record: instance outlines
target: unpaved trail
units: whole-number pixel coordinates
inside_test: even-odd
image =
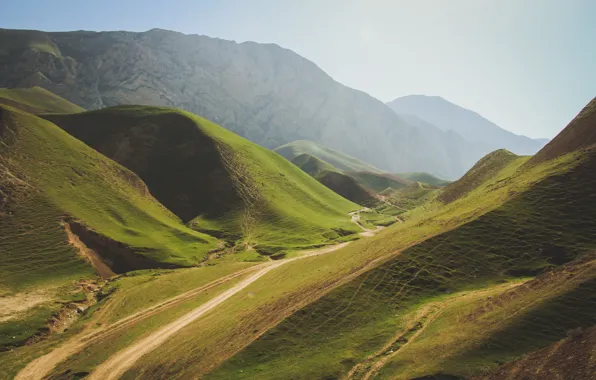
[[[88,328],[65,343],[51,351],[47,354],[38,358],[31,362],[16,375],[15,380],[20,380],[43,379],[58,364],[80,351],[87,346],[104,338],[108,335],[122,330],[154,315],[164,310],[177,305],[201,293],[247,273],[258,269],[259,266],[253,266],[220,278],[207,284],[156,304],[113,323],[87,333]]]
[[[15,380],[39,380],[44,378],[60,363],[64,361],[69,357],[79,352],[87,346],[104,338],[110,334],[117,332],[171,307],[179,304],[203,292],[243,275],[256,271],[256,273],[175,321],[163,327],[144,339],[117,353],[100,366],[90,375],[89,379],[116,379],[123,373],[143,355],[153,350],[176,332],[243,289],[270,271],[290,262],[308,257],[325,254],[345,247],[349,242],[339,244],[314,250],[306,251],[299,256],[293,258],[265,263],[244,269],[218,279],[212,282],[152,306],[122,319],[110,325],[102,327],[86,334],[86,330],[55,349],[31,362],[16,375]]]
[[[117,379],[139,359],[144,355],[152,351],[177,332],[248,286],[272,270],[293,261],[330,252],[345,247],[348,242],[317,250],[310,251],[300,256],[285,260],[265,264],[264,267],[244,280],[173,322],[162,327],[153,333],[112,356],[112,357],[95,369],[88,378],[90,380],[106,380]]]

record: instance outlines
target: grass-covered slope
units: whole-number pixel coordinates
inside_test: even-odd
[[[51,92],[40,87],[34,87],[30,88],[13,88],[15,89],[0,88],[0,104],[11,106],[34,114],[47,113],[73,113],[84,112],[84,109],[56,95]]]
[[[535,155],[528,163],[528,165],[538,164],[539,163],[579,149],[586,148],[596,144],[596,97],[591,102],[587,104],[577,116],[570,122],[568,126]]]
[[[464,196],[471,191],[492,178],[501,170],[520,156],[518,156],[504,149],[500,149],[489,154],[484,157],[473,166],[463,177],[443,188],[437,199],[445,203],[450,203]]]
[[[315,177],[318,181],[336,193],[349,200],[360,205],[370,206],[377,202],[377,200],[372,193],[359,184],[355,179],[345,174],[330,170],[324,170]]]
[[[353,178],[343,173],[329,164],[315,157],[308,154],[301,154],[292,160],[293,163],[305,172],[336,193],[349,200],[360,205],[370,205],[376,202],[376,199],[372,193],[366,189]]]
[[[448,205],[412,219],[371,239],[364,249],[391,251],[395,241],[412,229],[423,228],[436,235],[395,254],[392,259],[369,271],[298,311],[227,361],[208,378],[310,379],[315,378],[386,378],[409,379],[443,373],[466,377],[479,374],[504,362],[541,348],[564,337],[569,329],[596,325],[596,300],[593,293],[596,275],[590,254],[596,247],[596,196],[592,190],[596,184],[596,150],[575,153],[529,168],[522,168],[527,158],[515,158],[493,172],[491,178]],[[507,292],[537,274],[543,276],[525,286],[522,292]]]
[[[349,220],[347,213],[359,207],[337,195],[276,153],[260,147],[198,116],[182,111],[166,108],[135,106],[123,106],[72,115],[50,115],[46,116],[77,138],[136,173],[144,180],[152,194],[168,208],[193,228],[253,247],[265,254],[285,248],[301,247],[328,242],[358,230]]]
[[[379,193],[389,188],[392,189],[398,189],[403,188],[411,184],[413,182],[395,175],[386,173],[378,173],[361,171],[359,172],[346,172],[346,174],[352,177],[365,187],[375,192]]]
[[[339,170],[346,171],[365,171],[377,173],[382,173],[382,171],[371,165],[355,158],[345,154],[320,145],[310,141],[302,140],[298,140],[276,148],[275,151],[290,161],[303,154],[307,154],[328,163]]]
[[[319,174],[324,171],[339,171],[331,165],[309,154],[301,154],[290,161],[293,163],[305,172],[311,176],[315,177]]]
[[[180,220],[152,197],[144,184],[136,175],[77,140],[51,122],[15,109],[0,107],[0,260],[0,287],[11,292],[27,286],[74,278],[91,273],[90,267],[69,244],[62,223],[67,222],[76,224],[80,233],[89,232],[95,242],[105,239],[106,244],[111,246],[106,251],[126,250],[154,261],[178,265],[193,265],[203,258],[206,252],[217,247],[216,239],[190,229],[181,224]]]
[[[397,176],[403,178],[413,181],[420,182],[428,185],[437,187],[444,186],[452,182],[450,181],[444,180],[432,175],[428,173],[420,172],[410,172],[408,173],[397,173]]]

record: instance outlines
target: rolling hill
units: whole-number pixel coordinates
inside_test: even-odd
[[[444,186],[452,182],[451,181],[447,181],[427,173],[412,173],[397,173],[396,176],[413,181],[418,182],[432,186],[439,187]]]
[[[300,155],[306,154],[319,159],[342,171],[364,171],[376,173],[382,173],[382,171],[367,163],[337,151],[325,147],[310,141],[302,140],[298,140],[276,148],[274,151],[278,153],[290,161],[294,161]]]
[[[596,209],[593,172],[596,167],[596,141],[582,141],[582,149],[528,167],[528,159],[502,150],[487,156],[468,176],[473,186],[463,188],[449,204],[436,200],[408,213],[408,220],[361,244],[346,249],[346,255],[358,253],[375,257],[385,250],[386,256],[379,264],[337,287],[258,336],[205,377],[209,379],[240,378],[296,378],[403,379],[443,377],[448,378],[467,378],[481,374],[560,340],[572,330],[596,325],[596,301],[593,290],[596,283],[593,230],[596,226]],[[421,240],[409,244],[404,241],[407,234],[422,236]],[[592,116],[593,111],[588,108],[581,118]]]
[[[40,87],[34,87],[30,88],[13,88],[15,89],[0,88],[0,104],[11,106],[34,114],[47,113],[74,113],[86,111],[84,109]]]
[[[263,253],[273,253],[282,249],[302,247],[324,243],[357,231],[357,227],[349,221],[348,212],[357,210],[358,206],[338,196],[280,156],[232,133],[207,120],[187,112],[166,108],[143,106],[122,106],[77,114],[44,116],[74,136],[137,174],[147,185],[151,194],[192,228],[227,240],[232,243],[252,247]]]
[[[305,172],[311,176],[315,177],[319,174],[324,171],[330,171],[341,172],[331,165],[324,161],[308,154],[301,154],[290,161],[293,163]]]

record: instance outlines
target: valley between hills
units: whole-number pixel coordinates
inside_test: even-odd
[[[596,371],[596,98],[586,105],[556,137],[546,144],[512,134],[483,119],[481,125],[494,141],[519,148],[523,154],[475,140],[474,149],[464,150],[472,142],[421,119],[427,102],[437,109],[445,107],[471,124],[479,119],[441,99],[406,98],[385,104],[366,98],[370,120],[377,122],[369,135],[362,135],[360,114],[351,121],[356,135],[327,145],[346,123],[330,116],[327,124],[321,114],[350,117],[348,110],[361,97],[324,76],[329,99],[310,119],[317,130],[284,130],[287,120],[304,120],[265,105],[241,123],[252,102],[229,103],[234,115],[223,114],[216,101],[203,102],[178,88],[179,81],[156,75],[152,52],[174,66],[196,61],[191,48],[214,41],[157,30],[144,33],[0,31],[4,50],[0,55],[6,88],[0,90],[0,379],[402,379],[407,380],[592,379]],[[130,81],[117,88],[114,77],[100,90],[90,88],[89,76],[126,75],[95,67],[82,51],[111,65],[128,61],[126,46],[138,47],[136,67],[153,81],[163,81],[169,105],[155,99],[154,89]],[[287,51],[279,54],[268,52],[285,65],[307,67],[299,74],[314,83],[323,73]],[[222,41],[222,56],[244,57],[251,46]],[[190,47],[175,60],[164,46],[165,40]],[[423,159],[413,142],[436,149],[436,156]],[[464,124],[458,134],[478,140],[482,134],[468,135]],[[429,171],[441,154],[452,157]],[[188,73],[189,84],[208,77]],[[454,145],[435,145],[448,134]],[[329,96],[337,86],[346,98]],[[302,88],[299,97],[308,98],[311,90]]]

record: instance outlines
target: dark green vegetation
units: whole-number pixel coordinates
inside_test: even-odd
[[[47,113],[76,113],[85,111],[84,109],[40,87],[34,87],[30,88],[18,88],[12,89],[0,88],[0,104],[11,106],[34,114]]]
[[[295,165],[313,177],[318,181],[336,193],[349,200],[360,205],[369,206],[378,203],[372,192],[364,187],[353,178],[343,173],[329,164],[315,157],[308,154],[302,154],[291,160]]]
[[[447,185],[452,182],[450,181],[443,180],[439,178],[428,173],[413,172],[411,173],[397,173],[397,176],[403,178],[413,181],[420,182],[427,185],[434,186],[438,187]]]
[[[315,378],[366,378],[370,377],[407,379],[448,373],[452,378],[476,375],[564,338],[569,330],[596,325],[596,270],[593,253],[596,249],[596,194],[592,191],[596,186],[596,148],[592,147],[532,166],[523,165],[528,161],[503,150],[485,157],[462,181],[446,187],[436,201],[422,210],[409,213],[409,227],[397,226],[395,234],[385,233],[370,241],[365,249],[390,251],[401,234],[421,228],[433,231],[436,235],[395,254],[392,259],[369,271],[298,311],[231,358],[211,374],[210,378],[310,379]],[[535,276],[539,276],[523,285],[518,285]]]
[[[340,172],[340,171],[328,163],[309,154],[301,154],[290,161],[293,163],[305,172],[311,176],[316,178],[319,174],[325,171],[333,171]]]
[[[78,237],[110,263],[113,272],[120,272],[136,268],[185,265],[196,265],[209,251],[218,247],[216,239],[188,228],[151,196],[142,181],[133,173],[98,153],[50,122],[27,113],[8,107],[0,107],[0,253],[0,292],[16,310],[25,310],[17,318],[0,323],[0,344],[19,344],[43,326],[50,315],[62,306],[58,303],[71,300],[76,289],[73,285],[73,280],[93,275],[89,252],[80,252],[71,245],[66,230],[76,231]],[[29,302],[34,308],[27,308]]]
[[[384,173],[362,172],[347,172],[348,175],[354,178],[365,187],[375,192],[379,193],[387,189],[398,189],[403,188],[412,183],[412,181],[404,179],[396,175]]]
[[[371,165],[355,158],[332,149],[320,145],[310,141],[300,140],[286,144],[275,149],[275,151],[290,161],[292,161],[297,157],[306,154],[321,160],[342,171],[361,171],[382,173],[382,171]]]
[[[360,207],[338,196],[279,155],[254,144],[202,118],[186,112],[165,108],[134,106],[123,106],[71,115],[49,115],[45,116],[90,146],[136,173],[147,185],[152,195],[192,228],[224,239],[238,245],[249,246],[266,255],[283,249],[305,247],[326,243],[358,231],[357,226],[349,222],[348,212],[356,210]]]
[[[369,206],[376,204],[378,202],[373,193],[364,187],[353,178],[345,174],[334,171],[326,170],[319,173],[315,178],[321,183],[336,193],[349,200],[360,205]]]
[[[160,262],[192,266],[202,259],[206,252],[217,247],[215,239],[185,227],[179,220],[152,197],[143,183],[135,174],[101,155],[48,121],[14,109],[2,108],[0,135],[3,143],[0,147],[0,187],[3,195],[0,207],[2,246],[1,285],[16,290],[28,285],[50,283],[58,279],[70,279],[91,273],[89,267],[68,242],[62,224],[67,223],[77,226],[80,233],[91,242],[103,243],[107,246],[121,247],[122,252],[130,251],[131,259],[139,254]]]

